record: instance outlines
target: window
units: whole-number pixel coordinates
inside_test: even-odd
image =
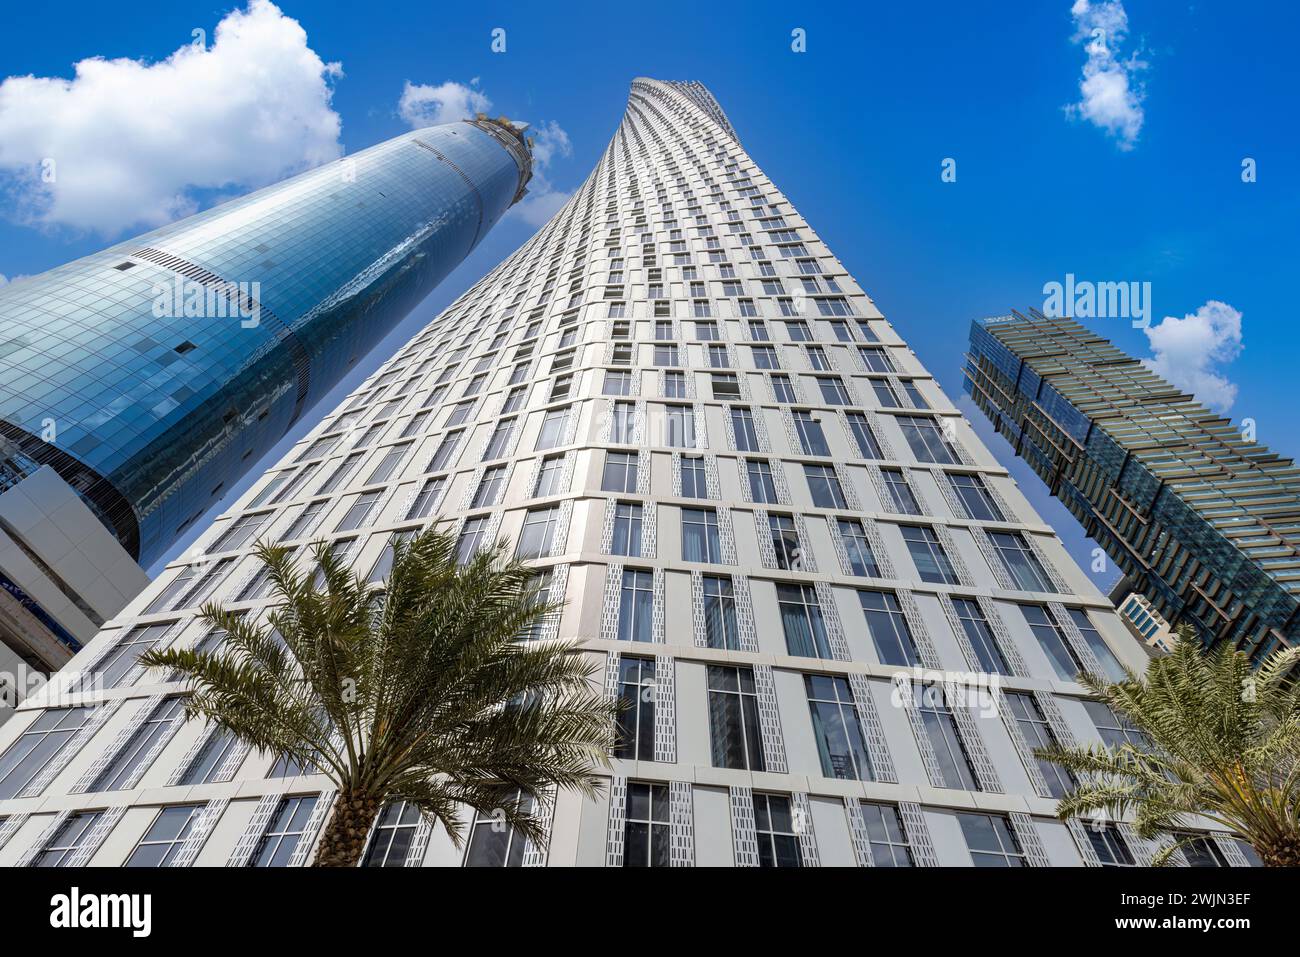
[[[779,610],[788,652],[794,656],[823,658],[828,659],[833,657],[830,649],[824,621],[815,589],[809,585],[777,583],[776,587]]]
[[[687,406],[674,406],[666,406],[664,424],[664,445],[677,448],[694,448],[696,444],[695,423],[693,409]]]
[[[475,405],[474,401],[466,401],[455,404],[449,412],[447,419],[443,424],[446,427],[461,425],[467,421]]]
[[[837,376],[822,376],[817,379],[823,401],[829,405],[844,406],[852,404],[848,391],[842,380]]]
[[[938,424],[933,418],[912,416],[895,416],[896,420],[907,442],[918,462],[935,464],[956,464],[958,460],[955,452],[944,436]]]
[[[934,530],[928,526],[915,526],[903,525],[900,529],[919,575],[923,582],[955,585],[961,583]]]
[[[607,452],[602,475],[602,491],[626,493],[636,491],[638,482],[638,453]]]
[[[304,835],[318,799],[318,795],[287,797],[281,801],[269,826],[263,835],[249,862],[251,867],[280,867],[287,866]]]
[[[783,403],[790,403],[797,402],[798,398],[789,375],[785,374],[773,374],[770,379],[775,401]]]
[[[569,410],[567,407],[547,411],[544,416],[539,434],[534,449],[539,451],[552,448],[562,444],[567,429]]]
[[[565,460],[563,455],[555,455],[543,458],[537,474],[536,485],[533,491],[533,497],[537,498],[560,494],[567,490],[567,481],[565,473]]]
[[[707,647],[736,650],[740,647],[733,582],[729,576],[707,576],[702,577],[704,623]]]
[[[623,569],[621,582],[618,624],[618,640],[632,642],[654,642],[653,625],[654,592],[652,571],[643,569]]]
[[[825,508],[846,508],[847,504],[839,479],[832,465],[823,465],[805,464],[803,468],[814,506]]]
[[[94,667],[94,673],[101,678],[106,687],[118,687],[136,672],[139,655],[151,649],[176,625],[172,622],[135,627],[122,636],[114,646]]]
[[[15,798],[34,780],[45,766],[59,754],[90,717],[94,709],[89,707],[44,710],[32,724],[0,757],[0,801]]]
[[[770,341],[770,335],[764,322],[760,320],[753,320],[748,323],[749,333],[751,339],[757,341]]]
[[[921,663],[919,654],[897,596],[890,592],[859,591],[859,598],[869,632],[881,664],[912,667]]]
[[[469,867],[521,867],[527,842],[525,837],[512,827],[505,826],[497,815],[478,812],[470,831],[464,866]],[[516,790],[504,800],[508,804],[517,804],[520,814],[532,813],[532,798]]]
[[[663,372],[663,395],[667,398],[686,398],[686,383],[685,374],[679,371]]]
[[[779,369],[780,365],[778,356],[774,346],[769,345],[751,346],[754,366],[759,369]]]
[[[670,867],[670,808],[669,789],[667,785],[628,781],[625,810],[624,851],[624,867]]]
[[[655,659],[621,656],[619,660],[619,701],[621,709],[617,718],[617,736],[613,757],[629,760],[653,761],[656,695]]]
[[[253,537],[262,526],[274,513],[269,511],[255,514],[245,514],[234,520],[212,546],[212,552],[232,551],[241,547]]]
[[[792,516],[785,514],[773,513],[768,516],[769,530],[772,540],[777,567],[784,570],[801,570],[803,566],[803,550],[796,524]]]
[[[522,385],[514,388],[508,393],[507,397],[502,406],[502,413],[512,413],[518,411],[523,405],[526,397],[527,387]]]
[[[135,786],[155,755],[153,748],[173,729],[173,724],[183,712],[184,703],[181,697],[165,699],[156,707],[91,785],[90,791],[112,791]]]
[[[831,363],[824,349],[820,346],[806,346],[806,354],[810,367],[815,371],[832,371]]]
[[[1152,745],[1146,735],[1103,703],[1095,700],[1082,700],[1082,704],[1096,727],[1102,740],[1108,747],[1117,748],[1127,744],[1139,750],[1145,751],[1150,749]]]
[[[338,524],[335,531],[347,531],[362,527],[369,524],[369,519],[377,504],[384,494],[383,490],[377,490],[359,494],[354,498],[353,503]]]
[[[1113,682],[1123,681],[1127,676],[1123,666],[1092,623],[1086,612],[1079,608],[1067,608],[1067,612],[1083,638],[1086,645],[1090,648],[1107,678]]]
[[[573,376],[570,372],[565,374],[557,375],[552,382],[547,401],[552,402],[562,400],[568,397],[571,391],[573,382]]]
[[[394,472],[411,447],[410,442],[392,446],[387,449],[383,457],[366,480],[365,485],[377,484],[386,481]]]
[[[558,505],[539,509],[532,509],[527,512],[516,550],[516,557],[523,560],[539,558],[550,554],[559,518],[560,507]]]
[[[759,459],[747,459],[745,463],[750,492],[751,500],[757,503],[774,504],[778,502],[778,497],[771,465],[767,460]]]
[[[603,390],[605,395],[626,396],[632,394],[632,372],[624,370],[625,371],[606,371]]]
[[[1034,605],[1021,605],[1021,611],[1057,675],[1061,680],[1072,681],[1084,670],[1082,664],[1069,644],[1064,634],[1047,607]]]
[[[507,467],[502,464],[485,469],[470,505],[471,508],[481,508],[495,505],[499,500],[504,487]]]
[[[707,357],[709,368],[730,368],[729,354],[725,345],[711,345],[707,347]]]
[[[426,480],[413,502],[405,518],[412,519],[428,517],[441,499],[447,481],[445,477],[441,476]]]
[[[929,404],[918,387],[915,380],[911,379],[900,379],[899,382],[913,408],[926,409],[930,408]]]
[[[656,343],[653,349],[653,364],[657,366],[666,366],[673,367],[682,365],[677,344],[667,343]]]
[[[945,473],[954,492],[971,518],[983,521],[1005,521],[1004,517],[994,501],[982,477],[976,474],[962,473]]]
[[[829,456],[830,452],[826,438],[820,422],[809,411],[794,411],[793,416],[796,432],[799,438],[803,453],[808,455]]]
[[[482,458],[484,462],[501,458],[507,454],[515,423],[515,418],[507,418],[499,421],[496,425],[483,452]]]
[[[872,861],[875,867],[914,867],[910,846],[902,819],[896,807],[862,801],[860,806],[869,841]]]
[[[1024,854],[1007,818],[1001,816],[970,813],[957,813],[958,818],[974,864],[978,867],[1026,867]]]
[[[883,408],[902,408],[902,403],[888,379],[873,379],[869,380],[878,403]]]
[[[128,867],[159,867],[170,866],[204,810],[205,804],[167,806],[160,810],[124,865]]]
[[[38,867],[61,867],[70,866],[83,848],[88,846],[88,842],[95,825],[103,813],[102,811],[83,811],[70,815],[46,842],[34,859],[31,866]]]
[[[838,518],[834,520],[852,575],[868,577],[881,577],[880,568],[871,549],[863,524],[857,519]]]
[[[805,686],[823,774],[827,778],[855,780],[874,780],[863,732],[856,709],[850,685],[845,677],[824,675],[805,675]]]
[[[979,605],[975,600],[953,596],[951,600],[961,626],[976,657],[982,671],[987,673],[1009,675],[1011,672],[993,634],[992,630]]]
[[[1021,733],[1028,745],[1031,752],[1038,748],[1056,747],[1059,742],[1033,696],[1019,692],[1005,692],[1004,697]],[[1039,769],[1047,784],[1052,797],[1059,799],[1074,789],[1076,782],[1068,771],[1052,762],[1035,757]]]
[[[204,784],[216,781],[228,757],[237,750],[238,740],[232,732],[221,728],[214,728],[209,732],[202,746],[182,775],[178,783],[181,785]]]
[[[709,696],[710,732],[712,763],[716,767],[758,771],[765,770],[765,766],[759,722],[757,693],[752,669],[710,665],[707,668],[707,684]]]
[[[877,439],[863,413],[852,412],[847,414],[850,431],[859,451],[860,457],[868,459],[884,459]]]
[[[615,504],[615,511],[610,554],[637,557],[641,555],[643,510],[641,504],[620,502]]]
[[[919,515],[922,511],[906,476],[902,470],[891,468],[880,468],[892,501],[882,503],[887,509],[891,507],[900,514]]]
[[[801,853],[789,796],[760,793],[753,793],[754,812],[760,867],[798,868],[802,866]],[[802,822],[802,827],[811,827],[811,822]]]
[[[430,472],[443,470],[451,466],[460,441],[463,435],[463,430],[456,430],[444,436],[425,470]]]
[[[859,346],[859,353],[865,368],[870,372],[884,373],[897,371],[886,349],[881,346]]]
[[[732,406],[729,411],[735,442],[735,448],[739,451],[757,451],[760,447],[752,411],[749,407],[738,407]]]
[[[1083,825],[1089,841],[1102,867],[1127,867],[1136,866],[1136,861],[1126,842],[1116,826],[1097,823]]]
[[[973,791],[980,790],[974,776],[970,762],[960,738],[954,714],[944,699],[942,685],[917,686],[920,697],[918,706],[922,722],[937,759],[944,787]]]
[[[1016,588],[1024,591],[1051,592],[1055,591],[1048,579],[1046,571],[1022,534],[1018,532],[989,531],[989,537],[992,542],[1005,570],[1012,580]]]
[[[1185,833],[1175,833],[1175,839],[1183,842],[1180,849],[1189,867],[1226,867],[1230,866],[1222,852],[1210,839],[1204,836],[1197,836]]]
[[[464,565],[468,563],[478,551],[487,546],[485,539],[488,532],[489,516],[484,515],[467,518],[464,523],[457,544],[457,560],[459,564]]]
[[[707,472],[704,456],[682,456],[680,461],[681,481],[681,496],[688,498],[709,498],[707,478]]]
[[[691,562],[722,563],[719,529],[716,510],[710,509],[683,508],[681,512],[682,532],[682,560]]]
[[[415,805],[404,801],[395,801],[385,805],[376,822],[360,866],[367,867],[403,867],[420,823],[420,811]]]

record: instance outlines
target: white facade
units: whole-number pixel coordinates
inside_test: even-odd
[[[332,796],[322,776],[278,776],[274,755],[250,754],[175,716],[179,687],[131,665],[140,648],[205,639],[195,609],[210,597],[259,615],[267,605],[251,548],[258,535],[301,547],[320,537],[346,542],[354,567],[380,578],[389,537],[442,521],[473,541],[517,541],[568,604],[537,640],[578,639],[638,722],[597,801],[562,793],[542,811],[551,825],[548,846],[526,846],[488,820],[475,823],[467,850],[395,808],[373,837],[370,857],[403,864],[685,865],[1093,864],[1116,843],[1135,859],[1151,852],[1124,827],[1096,832],[1055,820],[1054,773],[1029,755],[1034,742],[1131,734],[1085,697],[1071,674],[1143,663],[1147,656],[867,295],[743,150],[714,100],[702,86],[635,80],[623,121],[589,180],[537,235],[451,306],[354,393],[201,539],[202,560],[174,562],[75,662],[105,686],[69,696],[55,713],[30,702],[0,733],[0,864],[54,862],[108,865],[165,857],[172,864],[306,863]],[[1203,852],[1218,862],[1245,863],[1236,843],[1213,839]],[[53,757],[21,763],[20,754],[42,742]]]

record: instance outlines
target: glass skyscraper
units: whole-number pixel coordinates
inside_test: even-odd
[[[520,129],[507,122],[482,118],[414,131],[0,290],[0,492],[49,465],[72,488],[128,554],[142,566],[151,564],[373,346],[455,267],[523,192],[531,174],[530,150]],[[35,609],[43,605],[4,567],[7,591]],[[64,619],[61,637],[74,646],[79,629]],[[19,550],[41,553],[41,545],[20,541]]]
[[[982,411],[1125,573],[1129,587],[1143,594],[1157,612],[1172,624],[1191,623],[1206,644],[1226,642],[1258,658],[1300,642],[1300,474],[1292,460],[1279,456],[1078,322],[1033,311],[976,321],[972,326],[965,387]]]
[[[465,817],[464,847],[404,805],[388,806],[370,837],[365,860],[371,866],[1031,866],[1127,863],[1149,859],[1152,849],[1122,821],[1091,828],[1056,820],[1056,799],[1071,782],[1031,753],[1047,741],[1111,740],[1134,733],[1074,681],[1081,669],[1110,675],[1146,654],[844,266],[747,154],[715,98],[699,84],[635,79],[623,119],[587,181],[536,235],[412,339],[201,536],[200,554],[175,561],[70,666],[90,679],[53,701],[30,700],[0,733],[0,864],[305,864],[335,796],[329,781],[183,718],[183,687],[136,665],[142,649],[219,641],[195,615],[206,600],[261,617],[273,600],[252,549],[258,539],[282,543],[303,559],[312,541],[325,540],[377,588],[388,574],[393,539],[438,523],[458,536],[462,553],[504,538],[566,608],[525,640],[575,640],[622,708],[612,766],[597,797],[543,794],[536,811],[550,836],[533,842],[485,817]],[[1204,860],[1245,863],[1233,841],[1207,835]]]

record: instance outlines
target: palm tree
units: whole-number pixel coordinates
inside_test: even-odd
[[[518,640],[561,606],[539,599],[535,570],[505,556],[502,543],[458,566],[455,537],[432,529],[394,547],[392,570],[381,592],[347,570],[323,542],[311,549],[324,581],[318,588],[313,573],[296,571],[288,549],[259,543],[257,550],[279,602],[263,625],[209,604],[200,615],[227,636],[216,651],[162,650],[141,657],[145,665],[172,670],[189,684],[187,717],[201,716],[263,751],[286,757],[329,777],[338,796],[317,852],[314,866],[355,866],[373,823],[386,803],[405,800],[445,827],[457,845],[462,839],[459,805],[490,815],[535,840],[545,835],[532,809],[551,788],[596,792],[595,765],[607,766],[615,709],[588,681],[595,667],[568,643]]]
[[[1130,672],[1125,680],[1112,684],[1086,674],[1077,679],[1094,695],[1134,725],[1148,739],[1149,745],[1048,747],[1034,753],[1073,772],[1080,784],[1057,804],[1061,820],[1104,812],[1116,817],[1132,812],[1136,831],[1143,839],[1174,836],[1151,862],[1160,866],[1190,838],[1179,835],[1197,818],[1207,820],[1252,846],[1266,866],[1300,866],[1300,686],[1287,677],[1300,657],[1300,648],[1274,653],[1254,670],[1247,655],[1225,646],[1205,651],[1189,626],[1182,625],[1172,652],[1151,662],[1142,678]]]

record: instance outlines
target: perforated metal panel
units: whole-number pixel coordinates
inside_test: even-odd
[[[898,589],[895,594],[922,664],[926,669],[939,670],[943,667],[927,627],[912,592],[906,589]]]
[[[652,642],[659,644],[665,643],[665,614],[666,592],[665,571],[661,568],[655,568],[652,576],[653,598],[652,605]]]
[[[881,511],[892,513],[898,510],[887,482],[880,467],[873,462],[865,466],[869,481],[880,503]]]
[[[1098,676],[1105,676],[1100,664],[1064,605],[1058,602],[1050,602],[1047,606],[1074,653],[1087,673]]]
[[[229,803],[229,799],[221,798],[207,802],[197,815],[186,838],[176,854],[166,866],[175,868],[192,866],[216,823],[224,812]]]
[[[657,558],[657,504],[651,500],[643,505],[641,547],[642,556],[646,558]]]
[[[613,535],[618,503],[613,499],[606,499],[602,525],[601,544],[601,553],[607,555],[612,553]]]
[[[973,583],[973,579],[948,527],[940,523],[936,523],[933,528],[943,552],[947,556],[960,583],[968,586]]]
[[[1077,740],[1074,735],[1058,706],[1054,696],[1050,692],[1039,690],[1032,692],[1034,699],[1047,722],[1056,740],[1062,747],[1069,748],[1077,745]]]
[[[93,855],[99,850],[108,835],[121,819],[127,809],[125,804],[104,809],[95,820],[85,837],[81,840],[73,854],[65,861],[65,866],[72,868],[86,867]]]
[[[1066,583],[1053,563],[1048,558],[1034,535],[1024,532],[1023,538],[1047,575],[1055,592],[1059,594],[1069,594],[1071,590]]]
[[[877,524],[874,519],[862,517],[862,525],[882,578],[895,578],[899,577]]]
[[[420,818],[407,853],[403,866],[409,868],[423,866],[428,844],[433,828],[433,821],[428,815],[421,813]]]
[[[1030,816],[1021,812],[1010,812],[1009,817],[1010,824],[1025,854],[1027,863],[1032,867],[1050,867],[1051,863],[1047,856],[1036,826]]]
[[[624,860],[624,845],[627,792],[627,777],[616,774],[610,781],[607,833],[606,860],[606,867],[622,867]]]
[[[846,466],[839,462],[834,462],[833,466],[838,481],[840,485],[848,508],[854,511],[860,511],[863,507],[854,482]]]
[[[793,519],[800,546],[800,552],[796,570],[813,573],[818,571],[814,555],[810,546],[811,540],[804,517],[801,513],[795,513]]]
[[[695,867],[695,860],[693,834],[693,793],[691,783],[682,781],[674,781],[669,784],[670,804],[670,867]]]
[[[693,570],[690,574],[692,597],[692,628],[695,647],[707,647],[708,642],[706,616],[704,607],[703,576],[699,570]]]
[[[884,460],[899,461],[903,460],[894,450],[878,414],[872,411],[865,411],[864,416],[873,432]]]
[[[863,727],[870,759],[875,780],[888,783],[897,783],[897,776],[878,711],[867,676],[859,673],[849,673],[848,678],[854,701],[855,711]]]
[[[962,693],[955,682],[944,682],[944,693],[955,720],[956,726],[964,748],[973,766],[976,777],[983,791],[994,793],[1002,793],[1002,785],[993,766],[979,730],[974,709],[962,703],[960,696]]]
[[[777,569],[777,562],[769,521],[769,513],[763,509],[754,509],[752,514],[754,522],[760,558],[764,568],[771,569]]]
[[[733,532],[731,512],[729,508],[721,507],[717,512],[719,531],[719,539],[722,563],[728,565],[735,565],[737,561],[735,542]]]
[[[606,579],[604,588],[600,639],[608,641],[614,641],[618,639],[618,620],[622,578],[624,570],[622,564],[611,564],[606,567]]]
[[[672,495],[675,497],[681,497],[682,493],[682,456],[680,452],[673,451],[671,455],[672,489]]]
[[[74,812],[68,808],[57,813],[50,821],[29,847],[15,862],[14,866],[19,868],[30,867],[61,827]]]
[[[733,591],[735,599],[739,647],[741,651],[757,652],[756,629],[748,576],[736,575],[733,579]]]
[[[845,661],[851,660],[851,656],[846,640],[833,590],[830,584],[824,581],[816,581],[814,587],[827,635],[828,644],[834,660]]]
[[[213,780],[217,782],[224,782],[232,779],[244,761],[251,749],[251,744],[243,741],[238,741],[230,750]]]
[[[989,567],[997,586],[1004,590],[1018,590],[1008,574],[986,528],[971,529],[973,539],[976,543]]]
[[[898,806],[914,862],[919,867],[938,867],[939,863],[934,848],[931,836],[920,806],[912,802],[899,802]]]
[[[917,689],[913,682],[903,679],[894,679],[895,694],[902,697],[903,709],[908,721],[930,784],[936,787],[946,787],[944,775],[917,704]]]
[[[794,820],[794,826],[800,848],[802,867],[820,867],[820,858],[808,795],[802,792],[792,792],[791,798]]]
[[[708,449],[710,446],[707,427],[706,406],[697,401],[693,406],[693,413],[695,433],[695,449]]]
[[[756,664],[753,668],[766,770],[775,773],[787,773],[786,754],[781,730],[779,712],[771,666]]]
[[[858,867],[874,867],[874,862],[871,851],[869,836],[863,818],[860,800],[856,798],[846,797],[843,800],[850,838],[855,860]]]
[[[760,867],[757,842],[756,825],[754,815],[752,790],[747,787],[731,787],[728,792],[731,811],[733,848],[736,867]]]
[[[979,606],[982,614],[989,626],[995,641],[1013,675],[1023,677],[1029,676],[1029,672],[1017,645],[1007,628],[995,602],[991,599],[984,596],[976,596],[975,600]]]
[[[782,406],[780,411],[786,435],[789,448],[795,454],[802,454],[802,445],[792,413],[788,407]]]
[[[147,719],[164,699],[165,695],[159,694],[139,702],[139,707],[135,708],[127,722],[87,768],[70,790],[71,793],[83,793],[87,791],[139,730]]]
[[[613,702],[619,698],[621,657],[618,652],[607,652],[604,683],[604,690],[607,697]]]
[[[930,470],[935,482],[946,505],[954,517],[962,519],[972,519],[973,517],[961,498],[955,491],[950,474],[937,466]]]
[[[719,474],[716,455],[706,453],[703,457],[706,485],[706,490],[710,499],[716,500],[721,498]]]
[[[677,726],[675,710],[675,659],[668,655],[657,655],[655,659],[655,706],[654,729],[654,761],[665,763],[675,763],[677,758]]]
[[[946,593],[939,593],[938,598],[942,609],[948,622],[951,632],[968,667],[974,672],[983,672],[983,667],[974,649],[957,613],[950,596]]]
[[[544,835],[540,842],[530,838],[526,840],[522,863],[522,867],[545,867],[548,861],[550,837],[552,832],[555,807],[555,793],[553,788],[547,788],[539,793],[534,813],[542,827]]]
[[[112,702],[107,702],[94,709],[86,721],[67,743],[41,770],[17,796],[21,798],[37,797],[41,795],[45,789],[124,704],[125,698]]]
[[[1085,829],[1085,825],[1077,818],[1068,818],[1066,824],[1074,840],[1084,866],[1089,867],[1100,867],[1100,861]]]
[[[1231,867],[1250,867],[1251,865],[1235,839],[1227,832],[1210,832],[1209,837],[1219,849]]]
[[[16,833],[26,822],[30,815],[26,813],[19,813],[5,818],[0,824],[0,849],[3,849]]]

